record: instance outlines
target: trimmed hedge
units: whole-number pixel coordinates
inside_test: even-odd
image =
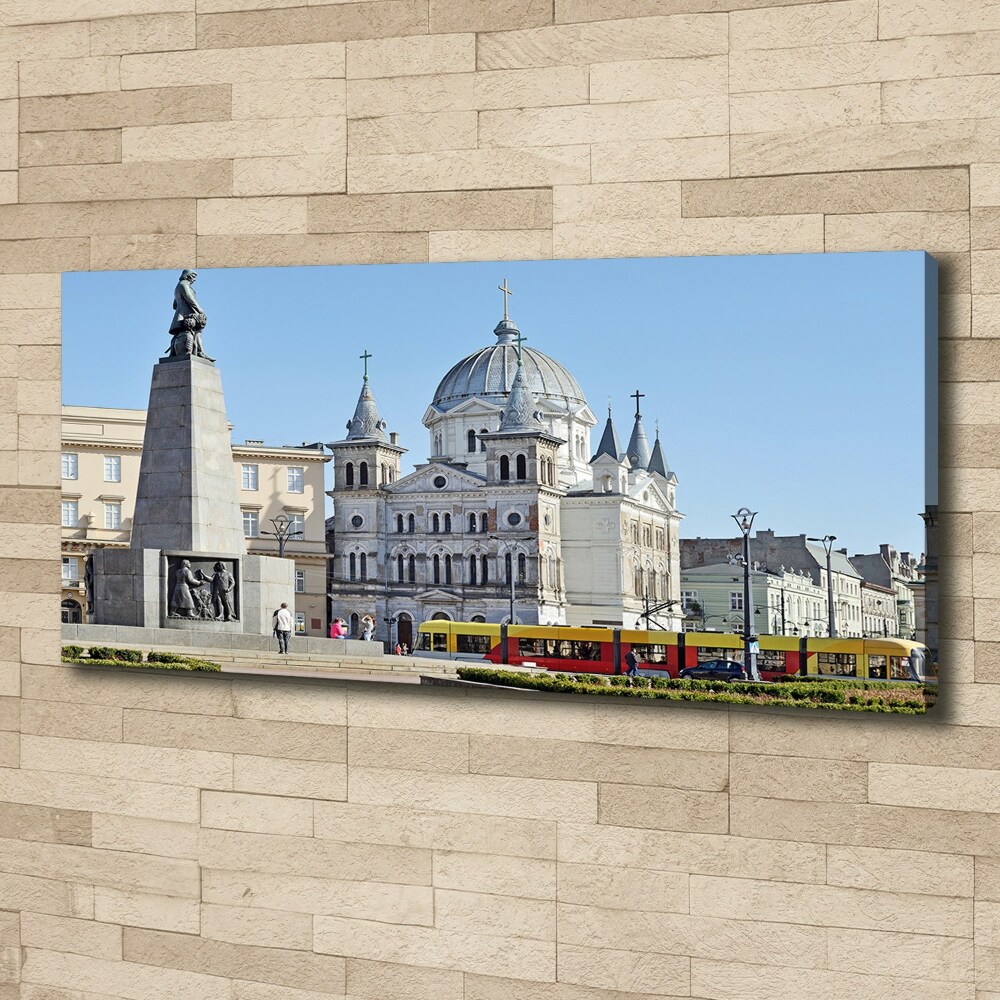
[[[880,686],[873,697],[867,696],[863,686],[835,681],[825,684],[807,683],[802,685],[715,681],[663,678],[629,678],[622,676],[550,674],[532,674],[489,668],[461,666],[456,670],[460,679],[511,687],[542,691],[677,701],[702,702],[707,701],[731,704],[771,705],[779,707],[826,708],[848,711],[883,712],[903,714],[924,714],[934,697],[926,697],[923,687]]]
[[[94,665],[172,670],[180,671],[221,672],[221,666],[214,662],[167,652],[152,651],[148,653],[144,662],[142,651],[138,650],[103,646],[90,646],[88,658],[83,656],[85,648],[77,645],[67,645],[62,648],[62,662],[83,663]]]

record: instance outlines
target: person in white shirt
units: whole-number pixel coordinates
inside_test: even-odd
[[[279,654],[288,654],[289,640],[293,625],[293,620],[287,604],[283,602],[275,615],[275,633],[278,639],[279,650]]]

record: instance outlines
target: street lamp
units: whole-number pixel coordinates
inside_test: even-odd
[[[284,555],[285,544],[290,538],[303,535],[303,530],[293,529],[290,527],[293,522],[284,514],[280,514],[275,518],[269,519],[275,530],[272,532],[262,530],[259,534],[278,538],[278,557],[283,559]]]
[[[756,513],[743,506],[733,516],[743,536],[744,592],[744,621],[743,630],[745,661],[749,678],[755,680],[759,679],[754,648],[756,638],[753,627],[754,613],[750,573],[749,536]]]
[[[395,645],[393,641],[394,628],[399,619],[397,616],[391,615],[383,618],[383,621],[387,623],[388,629],[388,639],[389,653],[392,654],[395,649]]]
[[[807,541],[822,542],[826,553],[828,593],[828,614],[829,620],[828,629],[830,638],[838,637],[836,618],[836,613],[833,594],[832,559],[832,545],[837,536],[827,535],[820,538],[807,537]]]

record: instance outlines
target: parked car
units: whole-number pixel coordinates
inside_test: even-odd
[[[698,666],[682,668],[679,672],[679,677],[684,678],[711,680],[742,681],[747,680],[747,674],[743,665],[737,661],[719,660],[711,660],[697,665]]]

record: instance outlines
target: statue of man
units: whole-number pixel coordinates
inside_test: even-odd
[[[172,617],[181,617],[194,618],[199,616],[199,609],[195,599],[195,591],[200,587],[203,578],[200,570],[192,572],[189,560],[184,559],[174,573],[174,584],[169,603],[169,612]]]
[[[236,620],[233,610],[232,595],[235,585],[235,578],[223,562],[218,561],[213,565],[214,573],[211,586],[212,604],[216,620],[232,621]]]
[[[202,331],[207,323],[207,316],[198,303],[192,287],[197,277],[197,272],[186,268],[182,273],[175,289],[173,302],[174,314],[169,331],[172,336],[172,341],[166,356],[174,357],[193,356],[202,357],[209,361],[215,361],[204,353],[202,343]]]

